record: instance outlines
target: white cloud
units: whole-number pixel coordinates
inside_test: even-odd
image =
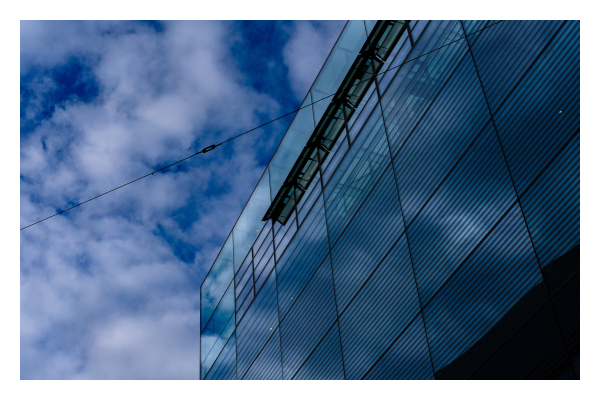
[[[196,379],[198,375],[199,333],[199,283],[212,263],[264,169],[258,161],[264,141],[274,140],[260,131],[187,163],[188,170],[157,174],[21,232],[21,378],[50,379],[82,378],[89,379]],[[272,98],[244,86],[243,71],[237,71],[225,40],[231,33],[231,24],[218,22],[167,22],[162,33],[133,22],[21,22],[21,74],[60,66],[76,58],[85,64],[98,83],[99,96],[87,104],[72,97],[55,110],[52,117],[21,137],[21,227],[37,221],[68,205],[87,199],[143,175],[158,165],[163,165],[258,124],[258,113],[275,117],[284,112]],[[57,85],[43,74],[33,82],[24,118],[33,118],[43,107],[43,97]],[[299,46],[285,52],[289,59],[298,58],[293,51],[309,51],[308,58],[319,60],[312,50]],[[331,47],[331,31],[321,26],[320,35],[310,40],[328,37],[319,46]],[[177,257],[178,245],[196,258],[190,265]],[[306,67],[290,74],[292,81],[303,81]],[[172,213],[188,206],[183,221]],[[299,29],[290,41],[301,42],[296,36],[307,34]],[[322,61],[316,61],[312,74],[316,76]],[[197,218],[186,228],[186,218]],[[158,234],[160,225],[168,237]]]
[[[310,88],[344,26],[346,21],[330,21],[326,22],[300,21],[296,21],[292,28],[292,36],[286,45],[283,52],[284,58],[284,62],[288,68],[289,72],[289,79],[292,87],[298,99],[302,100]]]

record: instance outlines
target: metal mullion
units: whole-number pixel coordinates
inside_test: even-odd
[[[409,20],[407,21],[406,22],[406,28],[408,33],[408,37],[411,45],[411,49],[415,47],[415,43],[413,39],[412,33],[412,29],[410,27],[410,20]],[[410,52],[409,53],[410,55]]]
[[[340,349],[342,360],[342,364],[344,376],[344,380],[346,380],[346,373],[342,340],[341,335],[341,331],[339,321],[339,314],[338,310],[336,289],[334,272],[333,267],[333,261],[331,255],[331,249],[329,229],[328,226],[329,224],[327,216],[327,210],[326,203],[324,195],[323,176],[323,172],[321,169],[320,152],[316,152],[319,159],[319,167],[320,175],[319,179],[321,187],[321,194],[323,197],[323,205],[325,224],[327,237],[328,251],[332,279],[332,283],[334,294],[334,300],[336,312],[336,317],[338,328],[338,333],[340,344]]]
[[[278,326],[277,328],[279,333],[280,349],[281,378],[282,380],[284,379],[283,358],[283,349],[281,335],[281,323],[279,301],[278,283],[277,266],[277,261],[275,243],[275,235],[273,229],[272,232],[273,257],[274,262],[273,271],[275,275],[276,296],[277,312]],[[295,187],[294,189],[294,197],[295,195]],[[296,222],[297,224],[297,217]],[[273,223],[274,226],[274,220]]]
[[[420,308],[423,316],[423,322],[431,366],[434,377],[435,379],[435,370],[432,358],[431,349],[427,329],[424,318],[423,310],[420,292],[416,277],[414,265],[406,223],[401,202],[401,198],[398,185],[398,181],[395,169],[394,160],[386,126],[381,103],[381,95],[377,79],[375,83],[378,98],[379,100],[375,107],[379,106],[383,120],[384,132],[387,142],[388,148],[388,152],[390,159],[391,168],[394,176],[394,184],[398,198],[399,205],[404,228],[404,234],[406,239],[414,281]]]

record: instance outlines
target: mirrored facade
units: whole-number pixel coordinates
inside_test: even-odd
[[[579,21],[349,21],[331,52],[200,289],[201,296],[200,379],[579,379]]]

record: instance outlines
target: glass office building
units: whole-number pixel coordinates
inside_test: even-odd
[[[579,379],[579,21],[425,21],[348,21],[201,287],[201,332],[200,379]]]

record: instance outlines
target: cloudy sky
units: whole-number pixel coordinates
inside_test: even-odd
[[[298,107],[346,22],[98,22],[22,21],[20,25],[20,223],[23,227],[267,121]],[[293,116],[288,117],[219,148],[20,232],[20,379],[198,379],[199,346],[199,286],[257,182]]]

